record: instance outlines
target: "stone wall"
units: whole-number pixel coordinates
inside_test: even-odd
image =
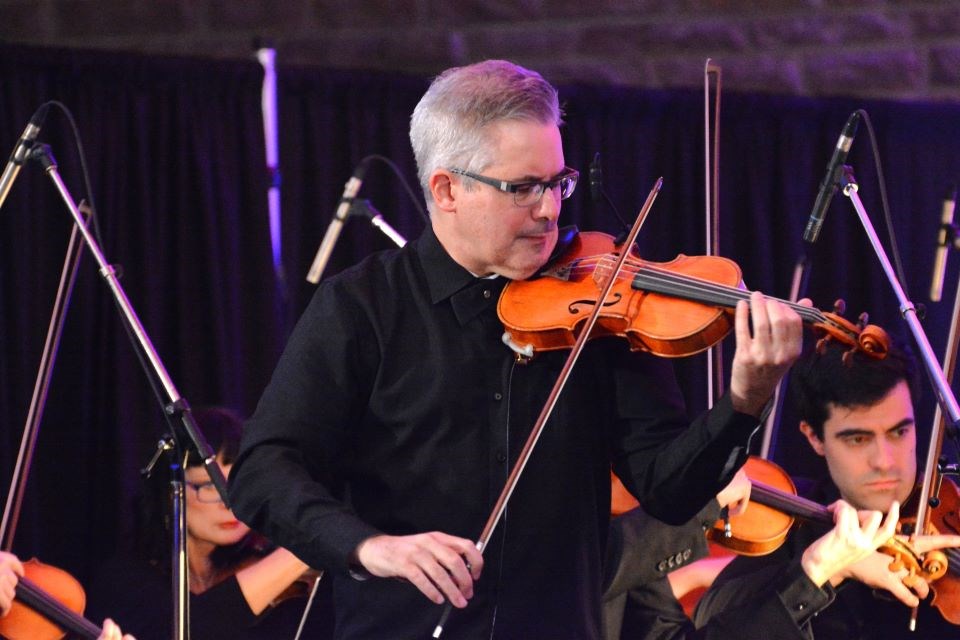
[[[554,82],[613,83],[649,87],[701,86],[704,62],[709,57],[722,67],[724,90],[819,96],[841,95],[912,100],[960,100],[960,2],[953,0],[497,0],[276,0],[272,2],[217,0],[0,0],[0,39],[41,45],[234,58],[251,55],[255,42],[266,42],[276,48],[278,64],[432,74],[450,65],[488,57],[504,57],[538,69]]]

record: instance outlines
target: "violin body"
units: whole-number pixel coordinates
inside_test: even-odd
[[[959,558],[955,550],[949,550],[950,561],[945,575],[931,583],[931,606],[937,609],[946,620],[960,626],[960,567],[958,563]],[[960,490],[951,479],[944,477],[938,496],[939,502],[938,506],[930,509],[930,523],[938,534],[960,534]]]
[[[797,490],[790,476],[779,466],[762,458],[750,456],[743,468],[752,484],[751,498],[749,506],[743,513],[729,516],[729,533],[723,520],[717,521],[712,529],[707,531],[708,539],[741,555],[756,556],[770,554],[783,544],[795,520],[790,512],[764,504],[762,494],[770,494],[775,490],[796,498]]]
[[[510,282],[498,302],[498,313],[514,345],[532,345],[534,352],[569,348],[574,344],[584,321],[588,318],[611,271],[614,257],[621,248],[614,245],[612,236],[599,232],[581,232],[571,242],[564,254],[548,265],[537,279]],[[733,328],[732,310],[634,288],[629,277],[616,282],[605,303],[590,337],[617,336],[626,338],[632,349],[652,352],[664,357],[682,357],[704,351],[727,335]],[[657,268],[694,279],[742,287],[741,271],[734,262],[724,258],[704,256],[690,257],[681,254],[669,263],[656,263]],[[639,260],[634,246],[633,255]]]
[[[23,562],[25,576],[17,583],[16,598],[8,614],[0,619],[0,636],[9,640],[61,640],[68,631],[85,640],[97,640],[102,630],[81,615],[86,605],[86,596],[80,583],[66,571],[40,562],[36,558]]]

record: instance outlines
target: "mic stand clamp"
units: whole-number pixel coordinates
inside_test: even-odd
[[[957,463],[948,463],[946,456],[940,456],[937,463],[937,478],[936,483],[928,499],[928,506],[933,509],[938,508],[941,503],[939,496],[941,490],[943,479],[946,475],[955,477],[960,476],[960,470]]]
[[[941,224],[940,229],[945,232],[944,241],[945,245],[954,249],[960,249],[960,225],[954,222]]]
[[[369,219],[372,225],[376,227],[399,247],[404,247],[407,241],[404,237],[400,234],[384,219],[382,215],[374,206],[369,199],[358,199],[354,198],[350,200],[351,204],[347,216],[361,216]]]
[[[166,434],[158,441],[156,450],[147,464],[140,472],[142,477],[149,478],[161,457],[167,455],[170,474],[169,489],[172,539],[170,548],[172,569],[171,576],[173,599],[174,638],[189,638],[190,603],[189,598],[189,570],[186,543],[186,483],[185,476],[186,456],[174,435]]]
[[[216,460],[216,456],[198,428],[185,399],[181,397],[119,282],[115,267],[108,263],[98,243],[89,230],[83,217],[57,170],[57,164],[47,144],[33,144],[27,158],[39,161],[60,194],[95,261],[112,294],[125,324],[150,367],[144,369],[152,384],[155,377],[162,385],[169,401],[163,406],[163,413],[169,418],[179,417],[184,431],[188,436],[192,445],[199,453],[214,485],[218,491],[225,505],[229,506],[225,478]],[[178,593],[174,602],[174,614],[179,617],[174,622],[175,637],[179,640],[188,636],[175,634],[188,628],[184,617],[185,607],[180,607],[180,599],[186,599]],[[178,532],[174,535],[180,545],[184,544],[186,530],[185,515],[182,506],[175,515],[174,529]],[[173,574],[181,573],[178,591],[187,591],[182,587],[186,579],[186,573],[177,571],[178,566],[185,567],[185,552],[178,563],[174,563]],[[182,466],[183,456],[175,464]],[[183,487],[181,482],[179,491],[182,498]],[[182,556],[179,552],[175,552],[174,557]],[[173,437],[177,439],[176,428]]]

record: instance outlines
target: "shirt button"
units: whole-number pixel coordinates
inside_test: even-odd
[[[485,299],[487,299],[491,298],[492,294],[491,290],[489,289],[484,289],[482,294]]]
[[[802,611],[806,609],[807,607],[807,603],[803,602],[799,602],[796,606],[797,611]]]
[[[506,455],[503,453],[498,453],[496,456],[497,461],[501,463],[506,461]]]
[[[499,401],[502,400],[503,396],[500,392],[495,392],[493,396],[495,400]]]

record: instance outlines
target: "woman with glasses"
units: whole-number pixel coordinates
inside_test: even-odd
[[[265,539],[237,520],[221,499],[197,451],[189,451],[185,470],[186,538],[189,583],[191,636],[204,639],[293,638],[306,602],[309,589],[308,566],[284,548],[270,548]],[[168,476],[158,470],[146,483],[138,508],[133,551],[110,561],[101,569],[90,590],[90,610],[98,613],[102,607],[140,640],[168,639],[172,636],[171,537]],[[239,446],[241,419],[229,409],[211,408],[193,412],[198,426],[216,453],[216,461],[228,479]],[[310,637],[325,637],[330,604],[321,604],[325,597],[315,603],[318,615],[311,619]]]

